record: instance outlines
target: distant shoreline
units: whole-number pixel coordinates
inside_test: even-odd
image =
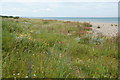
[[[71,23],[74,22],[72,23],[77,22],[84,23],[85,22],[90,23],[92,25],[92,29],[94,30],[92,30],[95,34],[100,33],[104,35],[105,36],[109,37],[113,37],[117,36],[118,30],[118,23],[114,23],[108,22],[110,23],[104,22],[97,22],[83,21],[76,21],[62,20],[53,20],[54,21],[58,21],[71,22]],[[52,19],[41,19],[44,20],[50,20]],[[99,27],[101,28],[98,28]]]
[[[87,22],[86,20],[86,22],[91,24],[92,25],[91,29],[92,27],[92,32],[96,34],[94,35],[100,34],[98,33],[102,34],[107,37],[113,37],[117,36],[118,32],[118,23],[113,23],[99,22],[89,22],[91,21]],[[67,23],[65,22],[69,23],[73,23],[73,24],[77,22],[80,23],[85,23],[85,21],[75,21],[61,20],[57,20],[45,19],[41,19],[39,20],[52,21],[61,21]],[[33,19],[33,18],[25,18],[28,19]],[[37,18],[34,18],[34,20],[35,19]],[[23,19],[25,19],[24,17]]]
[[[28,17],[28,18],[32,18],[32,19],[44,19],[45,20],[71,21],[71,22],[97,22],[97,23],[118,23],[118,18],[117,17]],[[27,18],[27,17],[26,17]]]
[[[118,30],[118,23],[114,23],[108,22],[110,23],[104,22],[97,22],[83,21],[76,21],[62,20],[52,20],[54,21],[58,21],[71,22],[71,23],[74,22],[72,23],[77,22],[84,23],[85,22],[90,23],[92,25],[92,29],[94,30],[92,30],[95,34],[99,33],[104,35],[105,36],[109,37],[113,37],[117,36]],[[51,22],[51,19],[41,19],[44,20],[50,20]],[[98,27],[99,27],[99,28],[98,29]]]

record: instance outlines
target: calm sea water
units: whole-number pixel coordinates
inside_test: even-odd
[[[110,23],[118,23],[118,18],[116,17],[35,17],[33,18],[42,19],[55,20],[59,20],[72,21],[77,21],[90,22],[97,22]]]

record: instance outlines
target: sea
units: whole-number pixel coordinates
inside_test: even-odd
[[[75,21],[88,22],[95,22],[108,23],[118,23],[118,17],[30,17],[33,18],[40,19],[53,20],[58,20],[71,21]]]

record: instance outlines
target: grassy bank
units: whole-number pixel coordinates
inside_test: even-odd
[[[86,23],[74,22],[66,21],[46,20],[36,19],[18,18],[20,19],[3,18],[2,23],[2,48],[3,66],[2,64],[3,72],[3,77],[6,78],[14,77],[19,78],[31,77],[34,78],[115,78],[117,74],[118,69],[117,68],[117,53],[118,53],[116,40],[118,39],[116,38],[108,38],[101,35],[97,36],[93,36],[93,34],[91,31],[92,24]]]

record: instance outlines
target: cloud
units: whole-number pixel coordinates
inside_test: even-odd
[[[18,13],[26,12],[30,11],[31,13],[31,11],[35,13],[40,12],[38,13],[43,12],[49,12],[54,10],[51,8],[46,8],[42,9],[44,8],[39,9],[31,8],[33,9],[29,8],[17,7],[12,7],[6,6],[8,7],[3,7],[2,10],[3,14],[4,13],[8,12],[6,13],[11,12],[20,12]],[[1,11],[1,7],[0,9]]]
[[[7,14],[0,13],[0,15],[5,16],[22,16],[20,15],[19,15]]]
[[[35,9],[31,11],[34,13],[38,13],[39,11],[39,13],[43,12],[47,12],[54,11],[50,8],[45,8],[47,9]]]
[[[2,10],[2,12],[24,12],[29,10],[26,8],[17,8],[13,7],[15,8],[11,7],[3,7]]]
[[[36,17],[41,16],[108,16],[106,15],[112,16],[116,16],[117,10],[118,7],[116,2],[114,3],[115,2],[110,3],[102,2],[87,2],[89,3],[85,2],[27,2],[23,3],[19,2],[5,2],[2,4],[3,14],[15,15],[28,16],[38,16]]]
[[[2,0],[2,2],[119,2],[119,0],[23,0],[25,1],[21,0]]]
[[[47,8],[46,11],[52,11],[52,9],[51,8]]]

